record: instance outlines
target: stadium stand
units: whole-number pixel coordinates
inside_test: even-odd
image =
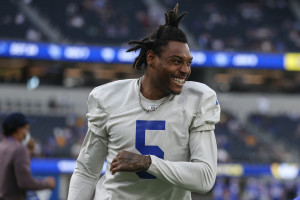
[[[269,134],[277,140],[283,141],[289,145],[291,145],[298,149],[299,152],[300,150],[299,144],[300,140],[300,117],[297,115],[293,114],[287,115],[289,114],[282,114],[274,115],[268,114],[252,113],[248,118],[249,122],[263,130]]]
[[[181,10],[188,10],[189,12],[183,22],[189,32],[198,42],[199,48],[204,50],[227,51],[246,51],[275,52],[296,51],[300,48],[299,37],[300,27],[296,17],[291,9],[291,5],[288,1],[280,0],[257,1],[243,0],[244,1],[232,0],[225,1],[214,0],[194,1],[190,0],[181,2]],[[146,33],[153,29],[163,17],[163,15],[147,6],[143,1],[135,0],[129,4],[125,4],[118,0],[101,0],[97,1],[91,0],[61,1],[57,0],[51,1],[27,0],[23,0],[27,5],[39,10],[40,15],[47,18],[51,23],[53,27],[61,31],[70,43],[89,44],[114,45],[126,44],[130,39],[138,39],[141,33]],[[30,38],[37,38],[42,41],[48,41],[41,31],[31,28],[30,22],[26,17],[17,7],[16,4],[9,3],[5,4],[2,1],[1,23],[8,28],[1,30],[0,35],[3,38],[30,40]],[[177,1],[173,0],[163,0],[162,6],[170,8],[174,6]],[[33,35],[36,37],[29,37]]]
[[[293,199],[300,192],[299,183],[299,179],[285,181],[283,180],[279,180],[268,178],[260,178],[256,177],[246,178],[238,178],[218,177],[213,190],[213,196],[212,194],[214,200],[222,200],[226,199],[235,200],[241,199],[246,200],[251,200],[255,199],[262,200],[264,199],[269,200],[273,200],[277,199],[284,200]]]
[[[297,21],[290,9],[288,1],[281,0],[277,1],[271,0],[266,1],[234,0],[223,1],[219,0],[206,0],[202,1],[186,1],[181,4],[183,10],[188,10],[189,12],[184,21],[191,33],[198,39],[199,45],[202,49],[221,51],[223,50],[230,51],[249,51],[272,52],[297,51],[299,47],[299,43],[294,40],[299,37],[299,26]],[[165,6],[170,7],[178,1],[172,0],[164,0]]]
[[[56,0],[52,2],[35,0],[30,4],[34,7],[38,8],[46,17],[52,21],[52,24],[62,31],[68,39],[74,43],[102,44],[103,45],[119,45],[125,41],[125,42],[133,38],[138,38],[140,33],[143,32],[142,23],[138,21],[136,13],[142,13],[145,8],[142,1],[136,0],[133,1],[129,4],[125,4],[118,0],[106,1],[79,0],[75,1],[62,1]]]
[[[10,39],[25,39],[31,34],[32,34],[33,29],[31,29],[31,25],[24,14],[18,10],[18,8],[10,1],[1,1],[0,4],[0,36],[1,38]]]
[[[252,163],[262,163],[283,162],[282,155],[281,155],[271,146],[266,144],[259,138],[249,130],[247,128],[240,120],[231,113],[227,111],[223,110],[221,117],[221,121],[216,126],[216,130],[215,130],[218,146],[219,156],[219,162],[229,162]]]

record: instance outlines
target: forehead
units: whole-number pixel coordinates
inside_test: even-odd
[[[173,56],[178,56],[183,57],[187,59],[191,59],[192,57],[189,48],[188,44],[186,43],[175,41],[170,41],[166,47],[164,49],[163,54],[168,57]]]

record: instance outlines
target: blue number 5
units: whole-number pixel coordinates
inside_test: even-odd
[[[146,130],[165,130],[165,121],[153,121],[137,120],[136,123],[136,149],[143,155],[154,155],[158,157],[163,159],[164,157],[164,152],[157,146],[155,146],[145,145],[145,136]],[[135,173],[141,178],[148,179],[155,179],[156,177],[144,171]]]

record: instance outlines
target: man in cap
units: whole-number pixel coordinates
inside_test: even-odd
[[[42,180],[38,180],[33,177],[31,173],[30,166],[30,157],[28,149],[26,147],[30,139],[30,135],[29,133],[30,127],[29,122],[25,115],[21,113],[12,113],[7,115],[4,119],[2,124],[4,139],[0,143],[0,199],[9,200],[26,200],[26,190],[39,190],[49,188],[54,190],[55,184],[55,179],[52,177],[48,177]]]

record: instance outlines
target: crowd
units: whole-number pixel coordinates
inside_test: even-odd
[[[300,150],[299,146],[300,138],[300,116],[294,113],[294,114],[290,113],[290,114],[286,113],[274,115],[257,113],[253,113],[248,117],[249,123],[250,121],[253,125],[258,127],[264,131],[270,134],[275,140],[279,140],[286,143],[291,146],[299,150]]]
[[[276,52],[297,51],[300,46],[300,27],[288,1],[282,0],[269,0],[265,1],[259,0],[254,1],[246,0],[241,1],[233,0],[224,1],[216,0],[211,1],[207,0],[202,1],[190,0],[181,2],[181,9],[190,11],[183,23],[186,27],[188,31],[198,42],[199,48],[203,50],[222,51],[243,51]],[[147,33],[153,30],[163,19],[163,14],[149,6],[145,5],[142,1],[135,0],[127,5],[118,0],[90,0],[62,1],[56,0],[51,2],[34,0],[26,0],[27,4],[39,10],[42,16],[49,20],[51,25],[60,31],[70,42],[83,44],[120,45],[127,43],[132,38],[136,38],[143,33]],[[12,4],[8,3],[1,6],[3,10],[0,15],[0,25],[7,28],[0,31],[0,37],[6,38],[19,39],[34,41],[41,41],[46,40],[38,29],[34,28],[23,13]],[[160,2],[162,6],[170,8],[174,6],[177,1],[173,0],[165,0]],[[23,31],[14,31],[11,36],[11,29]]]
[[[274,147],[264,143],[254,134],[248,130],[242,122],[236,117],[228,111],[223,110],[221,116],[221,120],[216,126],[216,136],[218,147],[219,157],[218,155],[219,162],[231,162],[254,163],[262,163],[283,162],[283,156],[276,151],[275,151]]]
[[[296,51],[299,47],[299,23],[290,8],[289,2],[284,0],[258,0],[254,1],[246,0],[241,1],[237,0],[232,0],[226,1],[216,0],[192,1],[193,0],[182,3],[183,9],[190,11],[185,22],[188,28],[191,32],[198,39],[199,47],[205,50],[222,51],[247,51],[270,52],[275,52]],[[165,6],[170,6],[177,1],[172,0],[164,0]]]
[[[40,31],[34,27],[23,13],[10,1],[1,1],[0,4],[0,38],[3,39],[15,39],[20,40],[39,41],[44,40],[44,38]]]
[[[216,183],[212,192],[214,200],[237,200],[241,199],[246,200],[290,200],[294,198],[300,194],[299,179],[285,181],[266,177],[262,178],[263,177],[253,177],[249,178],[241,177],[232,178],[224,177],[217,177]]]
[[[49,2],[34,0],[31,5],[41,11],[52,23],[55,27],[63,33],[65,37],[73,43],[81,43],[109,45],[119,45],[131,38],[138,37],[139,33],[143,32],[141,21],[143,21],[144,6],[142,2],[137,0],[132,1],[131,4],[125,4],[120,1],[114,0],[109,1],[105,0],[88,0],[66,1],[62,2],[58,0]],[[55,6],[59,4],[59,9]]]

